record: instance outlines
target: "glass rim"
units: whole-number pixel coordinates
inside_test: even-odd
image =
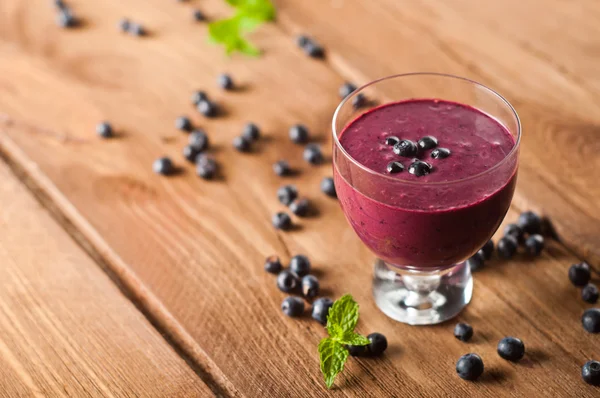
[[[463,182],[478,178],[492,172],[502,165],[518,151],[521,139],[521,121],[515,109],[510,102],[496,91],[482,84],[470,79],[450,74],[431,72],[414,72],[391,75],[374,80],[358,88],[351,94],[342,100],[335,110],[332,121],[332,130],[334,143],[344,156],[357,166],[367,172],[377,176],[392,180],[396,183],[419,186],[436,186],[454,184]],[[341,144],[338,137],[336,125],[341,110],[353,97],[371,86],[386,80],[405,77],[413,77],[415,76],[429,76],[447,78],[458,80],[478,86],[491,94],[497,98],[508,107],[515,119],[517,124],[517,135],[514,146],[506,156],[492,167],[477,174],[456,180],[446,181],[423,182],[403,180],[394,177],[371,169],[362,164],[349,154]],[[487,115],[494,118],[493,115]]]

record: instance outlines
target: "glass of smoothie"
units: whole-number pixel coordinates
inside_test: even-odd
[[[373,286],[373,294],[379,308],[391,318],[413,325],[435,324],[454,317],[471,301],[473,287],[472,276],[466,260],[480,250],[498,228],[509,207],[516,184],[521,127],[519,119],[513,107],[498,93],[474,81],[450,75],[427,73],[415,73],[387,77],[367,84],[344,99],[336,110],[333,121],[333,166],[336,191],[346,218],[364,244],[376,255]],[[357,96],[378,101],[356,110]]]

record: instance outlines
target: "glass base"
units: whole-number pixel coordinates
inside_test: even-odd
[[[471,301],[473,286],[473,282],[470,269],[464,262],[440,271],[423,272],[408,270],[390,266],[378,258],[375,263],[373,286],[373,294],[377,305],[386,315],[398,321],[412,325],[428,325],[440,323],[456,316]]]

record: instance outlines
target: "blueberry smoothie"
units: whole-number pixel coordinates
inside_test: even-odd
[[[441,269],[465,260],[483,246],[499,226],[508,209],[515,188],[517,164],[516,157],[506,158],[515,146],[515,138],[500,122],[479,110],[466,105],[437,99],[416,99],[382,105],[363,114],[347,125],[339,137],[340,144],[349,156],[348,161],[339,156],[334,157],[334,176],[337,193],[347,219],[365,244],[378,256],[392,266]]]

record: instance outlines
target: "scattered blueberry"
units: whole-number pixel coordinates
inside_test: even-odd
[[[385,144],[389,146],[393,146],[399,143],[400,141],[400,139],[398,137],[394,136],[387,136],[385,140]]]
[[[53,3],[56,8],[60,10],[61,9],[63,9],[67,7],[63,0],[54,0]]]
[[[195,21],[201,22],[206,20],[206,18],[203,12],[197,9],[193,11],[193,17]]]
[[[317,43],[312,39],[309,39],[307,43],[303,46],[304,52],[309,56],[313,58],[322,58],[324,55],[324,49]]]
[[[297,198],[298,194],[296,187],[292,185],[285,185],[280,187],[277,191],[277,195],[278,199],[283,205],[288,206]]]
[[[314,301],[312,307],[312,318],[314,319],[323,325],[327,324],[327,318],[329,310],[333,304],[333,301],[329,298],[323,297],[325,298],[320,298]]]
[[[60,27],[67,28],[75,27],[77,24],[77,20],[69,9],[65,7],[61,9],[58,13],[57,18],[57,23]]]
[[[173,173],[174,169],[174,168],[173,164],[170,158],[166,157],[164,157],[157,159],[153,164],[153,168],[154,172],[160,174],[165,175],[169,175]]]
[[[264,269],[268,272],[274,274],[279,274],[283,267],[278,256],[274,255],[270,255],[272,256],[267,257],[265,261]]]
[[[308,199],[304,198],[294,200],[290,205],[289,208],[292,213],[300,217],[304,217],[307,216],[310,210],[310,203]]]
[[[590,333],[600,333],[600,309],[596,308],[585,310],[582,317],[582,324],[585,330]]]
[[[320,184],[321,191],[327,195],[333,198],[337,198],[337,195],[335,186],[333,178],[329,177],[324,177],[326,178],[323,178]]]
[[[300,35],[296,37],[296,43],[298,47],[303,48],[306,46],[310,39],[306,36],[304,35]]]
[[[544,239],[541,235],[537,234],[533,234],[528,237],[525,242],[525,248],[528,254],[535,256],[539,255],[543,249],[545,245]]]
[[[289,270],[284,270],[278,273],[277,280],[277,285],[280,290],[286,293],[291,293],[296,291],[300,284],[300,280],[298,276],[293,272]]]
[[[516,224],[507,224],[503,232],[506,237],[508,235],[513,236],[516,238],[518,243],[523,243],[525,240],[525,236],[524,232],[522,228]]]
[[[319,291],[319,281],[315,276],[311,275],[307,275],[302,278],[301,283],[302,289],[302,293],[305,298],[310,299],[314,298],[318,295]]]
[[[305,148],[303,152],[303,156],[304,160],[311,164],[316,165],[323,163],[324,157],[320,147],[318,144],[308,144]]]
[[[144,27],[140,24],[138,23],[130,23],[129,29],[129,33],[134,36],[142,36],[146,35],[146,31]]]
[[[498,354],[504,359],[516,362],[523,358],[525,351],[525,347],[523,343],[520,339],[512,337],[506,337],[501,340],[498,344],[497,349]]]
[[[454,336],[458,339],[464,342],[468,341],[472,338],[473,334],[473,329],[471,325],[464,323],[457,323],[454,329]]]
[[[302,255],[296,255],[291,258],[289,267],[291,271],[300,277],[302,277],[309,274],[311,267],[310,260],[306,256]]]
[[[181,116],[176,119],[175,124],[176,128],[183,131],[188,131],[192,130],[192,124],[189,118],[185,116]]]
[[[350,355],[354,357],[365,356],[368,354],[367,345],[363,346],[347,345],[346,347]]]
[[[289,215],[283,212],[277,212],[272,218],[272,222],[273,226],[277,229],[283,230],[287,230],[291,229],[292,225],[292,221]]]
[[[218,115],[218,107],[215,103],[211,101],[206,99],[201,101],[197,104],[197,110],[203,115],[210,118],[215,117]]]
[[[258,140],[260,137],[260,130],[258,126],[253,123],[249,123],[244,126],[242,133],[242,134],[247,140],[254,141]]]
[[[355,85],[349,82],[345,82],[339,89],[339,94],[340,98],[344,99],[345,98],[354,92],[357,88]]]
[[[196,171],[197,175],[204,179],[211,179],[215,177],[217,173],[217,165],[216,161],[212,158],[200,153],[196,158]]]
[[[119,21],[118,26],[118,28],[124,33],[128,32],[130,28],[131,23],[130,23],[129,19],[125,18],[123,18]]]
[[[535,213],[531,211],[526,211],[528,212],[521,213],[517,221],[517,223],[526,233],[531,234],[537,234],[541,232],[542,220],[540,216]]]
[[[482,251],[479,251],[476,253],[466,261],[466,263],[469,267],[472,272],[474,272],[478,271],[483,268],[485,264],[485,260],[484,255]]]
[[[430,173],[432,168],[430,164],[420,160],[415,160],[409,167],[408,172],[418,177],[424,176]]]
[[[96,127],[96,132],[100,137],[105,138],[109,138],[113,136],[113,130],[111,125],[107,122],[101,122],[103,123],[99,123]]]
[[[417,144],[421,150],[426,150],[435,148],[438,145],[438,141],[435,137],[431,136],[426,136],[422,138],[417,142]]]
[[[596,285],[589,283],[582,290],[581,295],[583,300],[589,303],[594,304],[598,301],[599,295],[599,291]]]
[[[491,258],[494,250],[494,243],[491,239],[482,247],[481,251],[483,252],[484,256],[485,259],[488,260]]]
[[[435,148],[431,153],[431,157],[435,159],[443,159],[448,157],[449,155],[450,157],[451,152],[449,149],[445,148]]]
[[[281,308],[285,315],[292,317],[297,317],[301,315],[304,311],[304,301],[297,297],[286,297],[282,303]]]
[[[417,153],[417,145],[413,141],[409,140],[400,140],[397,144],[393,146],[393,152],[399,156],[408,157],[414,157]]]
[[[292,126],[289,130],[289,136],[292,141],[293,142],[297,144],[303,144],[307,142],[309,138],[309,132],[305,125],[299,124],[297,124]]]
[[[353,107],[356,109],[357,109],[361,108],[365,106],[367,102],[365,95],[362,93],[358,93],[357,95],[353,97],[352,102]]]
[[[370,356],[378,356],[382,355],[385,350],[386,350],[388,345],[386,337],[380,333],[372,333],[367,336],[369,343],[366,347],[367,347],[367,351]]]
[[[465,380],[474,381],[480,377],[484,370],[484,365],[481,357],[474,353],[470,353],[460,357],[456,364],[456,371],[459,376],[460,377]]]
[[[188,144],[192,147],[198,152],[202,152],[208,149],[209,144],[209,140],[207,134],[202,130],[193,130],[188,139]]]
[[[183,155],[187,160],[191,162],[195,162],[195,160],[199,153],[199,151],[192,146],[190,145],[186,145],[183,149],[182,154],[183,152]]]
[[[500,239],[497,244],[497,250],[500,255],[504,258],[508,259],[514,256],[517,250],[518,246],[518,242],[515,237],[511,235],[507,235]]]
[[[234,137],[233,144],[234,148],[238,150],[240,152],[246,152],[250,151],[251,147],[251,141],[249,140],[244,136],[239,136],[235,138]]]
[[[386,168],[388,173],[393,174],[401,172],[404,170],[404,167],[402,163],[397,161],[393,161],[389,163]]]
[[[226,90],[230,90],[234,88],[234,84],[232,79],[230,75],[226,74],[221,74],[218,78],[217,82],[218,82],[219,87],[220,87]]]
[[[591,275],[590,268],[586,261],[578,264],[574,264],[569,268],[568,273],[569,278],[573,285],[580,287],[585,286],[590,281]]]
[[[593,360],[587,362],[582,368],[582,372],[581,372],[583,380],[587,383],[591,385],[598,386],[600,385],[600,362]]]
[[[197,91],[193,93],[191,99],[192,99],[192,103],[197,106],[200,102],[204,101],[208,101],[208,99],[207,94],[203,91]]]
[[[273,169],[276,174],[280,176],[287,176],[291,174],[291,170],[290,166],[288,162],[284,160],[279,160],[273,164]]]

